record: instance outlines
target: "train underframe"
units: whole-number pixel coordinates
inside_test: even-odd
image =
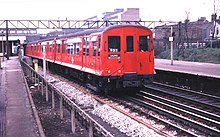
[[[144,85],[152,82],[153,75],[138,75],[134,73],[131,73],[125,74],[122,76],[99,76],[92,74],[84,72],[71,68],[59,65],[54,63],[49,62],[47,63],[47,67],[50,70],[60,74],[68,76],[68,77],[76,79],[81,81],[89,88],[95,91],[100,92],[107,93],[120,90],[127,90],[127,91],[132,89],[133,90],[141,89],[143,86]],[[41,66],[42,64],[42,59],[40,62]]]

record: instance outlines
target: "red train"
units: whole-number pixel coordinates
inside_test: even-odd
[[[154,52],[152,31],[144,26],[136,25],[117,25],[93,30],[86,30],[49,40],[45,40],[34,42],[27,44],[26,49],[26,55],[35,58],[42,60],[43,56],[43,46],[47,47],[46,48],[46,60],[49,64],[49,68],[54,69],[56,68],[56,70],[78,78],[83,81],[87,82],[92,87],[96,90],[101,90],[108,91],[112,89],[125,88],[139,88],[145,83],[150,80],[154,73]]]

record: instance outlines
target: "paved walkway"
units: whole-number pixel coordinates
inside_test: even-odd
[[[0,137],[38,137],[37,128],[35,120],[33,116],[33,112],[32,112],[25,86],[24,80],[22,74],[21,67],[19,62],[18,57],[10,57],[10,59],[9,60],[5,60],[2,64],[3,69],[0,69],[0,123]]]
[[[171,61],[170,60],[162,59],[155,59],[155,69],[170,71],[185,73],[189,74],[205,76],[211,77],[220,78],[220,64],[204,63],[195,62],[181,61],[174,60],[173,63],[173,65],[171,65]]]

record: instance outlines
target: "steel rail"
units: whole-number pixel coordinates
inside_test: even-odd
[[[168,125],[166,126],[170,128],[172,127],[180,131],[181,132],[183,132],[188,135],[195,136],[197,136],[197,134],[195,134],[195,133],[185,129],[173,123],[162,118],[156,116],[152,114],[148,114],[147,112],[143,111],[143,109],[138,106],[139,105],[135,106],[134,106],[130,104],[131,103],[127,104],[129,100],[130,103],[130,101],[136,103],[136,100],[134,100],[130,97],[128,96],[126,96],[119,99],[122,99],[125,101],[123,103],[122,100],[120,100],[120,101],[114,98],[113,98],[116,103],[116,101],[119,102],[121,104],[122,104],[128,108],[135,112],[138,112],[142,114],[140,115],[145,115],[149,117],[149,115],[151,120],[151,118],[156,119],[156,121],[160,123],[160,122],[166,124],[165,126]],[[162,131],[167,131],[163,129],[162,129]],[[179,133],[179,132],[177,133],[178,135]]]
[[[187,101],[201,106],[203,103],[203,106],[210,107],[208,108],[213,108],[218,111],[220,110],[220,99],[219,97],[209,95],[202,93],[198,93],[194,91],[187,90],[179,88],[172,88],[171,90],[171,86],[169,87],[170,91],[168,89],[167,91],[167,86],[163,87],[162,88],[160,84],[160,88],[155,84],[151,84],[153,85],[148,85],[146,86],[145,84],[145,88],[153,90],[158,91],[163,94],[165,94],[176,97],[180,98],[186,101],[187,99]],[[209,100],[209,102],[211,101],[213,102],[214,99],[215,101],[214,103],[207,103]],[[207,101],[204,101],[205,97],[210,98],[205,100]],[[190,97],[188,93],[192,94],[191,97]],[[218,103],[219,105],[215,105]],[[200,100],[203,99],[203,101]],[[208,96],[205,96],[206,95]],[[210,99],[211,98],[213,99]]]
[[[212,135],[219,135],[220,133],[220,131],[213,128],[211,128],[205,125],[200,123],[184,117],[185,116],[182,116],[173,112],[167,110],[161,107],[162,106],[166,105],[167,106],[171,107],[172,109],[172,106],[170,105],[168,105],[163,102],[158,101],[149,97],[141,97],[143,98],[141,99],[139,99],[134,97],[130,97],[130,99],[129,100],[136,103],[137,104],[144,107],[157,112],[166,116],[172,119],[177,119],[175,120],[180,121],[184,123],[188,123],[188,125],[192,125],[192,126],[197,128],[199,130],[203,132],[206,131],[207,134]],[[157,104],[160,104],[160,107],[152,104],[153,103],[147,103],[146,99],[147,100],[153,102]],[[144,101],[143,99],[144,98]]]
[[[168,85],[156,82],[153,82],[153,84],[156,84],[158,86],[167,87],[165,88],[173,89],[179,92],[183,92],[188,93],[199,95],[203,97],[206,97],[207,99],[207,97],[211,99],[212,100],[218,101],[220,104],[220,97],[218,96],[211,95],[204,93],[191,90],[178,87],[172,86],[173,85]]]

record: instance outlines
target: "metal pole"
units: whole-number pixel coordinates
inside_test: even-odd
[[[0,55],[0,69],[2,69],[2,65],[1,64],[2,64],[1,61],[1,57]]]
[[[34,83],[34,75],[32,69],[31,72],[31,82]]]
[[[10,52],[9,48],[10,50],[9,46],[8,35],[8,20],[6,20],[6,48],[7,56],[7,60],[9,60],[9,50]]]
[[[37,75],[35,71],[34,73],[34,86],[36,86],[37,82]]]
[[[48,82],[46,82],[46,101],[47,103],[49,99],[48,96]]]
[[[54,94],[55,90],[56,89],[52,89],[52,109],[56,108],[55,107],[55,94],[54,96],[55,92]]]
[[[75,113],[75,109],[76,108],[72,107],[71,112],[71,125],[72,133],[75,133],[76,127],[76,122]]]
[[[38,73],[37,77],[38,85],[38,92],[40,89],[40,78]]]
[[[42,82],[41,89],[42,97],[44,94],[44,81],[42,77]]]
[[[63,119],[63,98],[61,94],[60,97],[60,118]]]
[[[2,65],[2,60],[0,55],[0,70],[1,68],[2,70],[2,66],[1,63]],[[3,44],[3,33],[2,35],[2,46]],[[4,59],[4,56],[3,57]]]
[[[44,79],[46,76],[46,47],[47,46],[43,45],[43,71]]]
[[[173,65],[173,38],[172,33],[173,35],[173,27],[171,25],[171,41],[170,39],[171,43],[171,65]]]
[[[90,120],[89,123],[89,137],[93,137],[93,124]]]
[[[4,43],[3,39],[4,33],[3,35],[4,31],[2,29],[2,46],[3,58],[3,62],[4,60],[4,56],[5,52],[4,47]]]

